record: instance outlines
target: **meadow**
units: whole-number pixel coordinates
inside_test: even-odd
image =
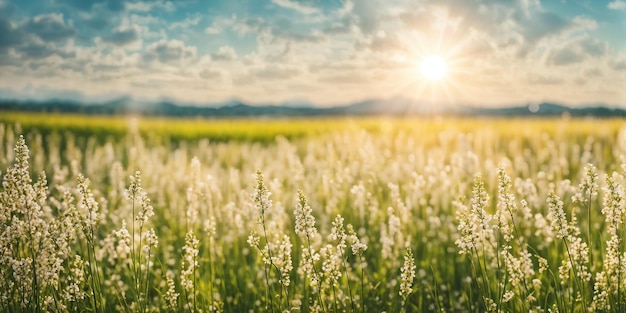
[[[624,245],[626,210],[626,123],[618,119],[358,118],[313,119],[171,120],[157,118],[89,117],[75,115],[4,113],[0,116],[0,312],[624,312],[626,305],[626,254]]]

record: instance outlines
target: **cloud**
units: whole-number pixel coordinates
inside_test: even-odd
[[[572,19],[570,27],[570,30],[575,31],[579,31],[594,30],[598,28],[598,23],[593,19],[581,16],[577,16]]]
[[[125,8],[124,0],[108,0],[106,6],[108,10],[115,12],[120,12],[124,10]]]
[[[252,75],[247,74],[245,75],[241,75],[237,77],[233,80],[233,84],[236,86],[244,86],[254,84],[257,82],[254,76]]]
[[[54,47],[41,43],[32,43],[19,47],[18,51],[29,58],[36,59],[44,58],[54,54]]]
[[[102,3],[106,1],[98,0],[94,1],[90,0],[64,0],[66,1],[61,1],[79,10],[84,11],[90,11],[95,4]]]
[[[31,59],[42,59],[53,55],[57,55],[62,58],[70,58],[75,56],[75,53],[61,49],[56,45],[66,43],[67,40],[75,37],[77,32],[75,28],[70,24],[66,24],[61,14],[53,14],[39,15],[32,18],[19,24],[15,24],[6,17],[0,14],[0,49],[0,55],[2,55],[2,63],[7,63],[3,61],[16,62]],[[11,54],[10,49],[14,49]]]
[[[625,2],[621,0],[614,0],[616,1],[610,2],[607,6],[608,8],[612,10],[622,10],[626,9],[626,2]]]
[[[619,71],[626,71],[626,61],[617,61],[612,63],[612,68]]]
[[[448,20],[460,18],[464,29],[471,29],[495,35],[500,35],[505,32],[520,31],[512,27],[523,28],[525,19],[532,18],[531,14],[523,14],[524,9],[520,7],[520,3],[516,1],[487,1],[465,0],[443,0],[435,2],[431,1],[431,7],[419,7],[419,10],[414,9],[410,11],[420,11],[425,10],[430,16],[428,19],[432,20],[430,27],[449,25]]]
[[[293,10],[305,15],[312,14],[319,12],[319,10],[318,9],[300,2],[291,0],[272,0],[272,3],[281,7],[284,8]]]
[[[355,47],[360,48],[368,48],[375,52],[386,52],[401,51],[405,49],[405,42],[396,34],[392,34],[388,35],[382,31],[376,35],[366,39],[356,42]]]
[[[39,15],[34,17],[23,26],[24,30],[35,35],[45,42],[56,42],[68,39],[74,37],[76,34],[76,30],[73,26],[65,24],[62,14],[47,14],[43,15]]]
[[[351,73],[330,74],[326,75],[322,75],[317,81],[324,83],[329,83],[335,85],[357,85],[365,83],[369,83],[373,80],[366,75],[362,75],[362,73],[350,72]]]
[[[178,22],[171,23],[169,26],[170,29],[179,29],[177,28],[183,29],[187,29],[191,27],[192,26],[197,26],[202,19],[201,15],[196,15],[192,17],[188,17],[182,21]]]
[[[259,70],[255,71],[255,75],[259,78],[266,79],[288,79],[299,75],[302,72],[297,68],[287,66],[275,65],[270,65],[272,66],[267,66]]]
[[[527,76],[527,82],[534,85],[556,85],[564,83],[564,80],[558,77],[552,76],[548,76],[539,74],[535,74],[533,73]]]
[[[325,36],[318,32],[314,32],[309,34],[303,34],[294,32],[284,31],[277,28],[272,28],[271,31],[274,36],[290,42],[307,43],[318,43],[326,40]]]
[[[611,60],[609,64],[612,69],[618,71],[626,71],[626,54],[622,54],[620,55],[619,55],[612,60]]]
[[[217,81],[221,81],[224,75],[221,71],[217,70],[207,69],[203,69],[199,74],[200,77],[207,80]]]
[[[241,20],[237,20],[233,25],[233,29],[240,35],[245,35],[249,33],[256,32],[260,32],[266,29],[270,29],[269,25],[263,18],[257,17],[255,18],[248,18]]]
[[[584,76],[589,77],[601,77],[603,73],[602,72],[600,69],[596,68],[592,68],[584,71]]]
[[[538,12],[538,13],[531,15],[531,17],[523,20],[522,33],[527,41],[533,43],[549,35],[559,33],[571,24],[559,15],[549,12]]]
[[[609,49],[609,46],[607,42],[594,38],[588,37],[582,40],[581,40],[579,44],[582,51],[591,56],[596,57],[602,56],[606,54]]]
[[[210,34],[218,34],[222,32],[228,27],[234,24],[236,20],[236,16],[234,14],[233,16],[229,18],[229,17],[218,16],[214,18],[211,24],[205,29],[205,33]]]
[[[582,62],[586,58],[582,53],[567,48],[563,48],[555,51],[549,55],[546,61],[547,64],[560,66],[561,65],[568,65]]]
[[[621,78],[626,72],[626,56],[619,56],[621,44],[609,30],[619,26],[622,21],[608,18],[609,9],[622,10],[626,0],[611,0],[600,3],[589,3],[592,10],[583,11],[568,7],[571,1],[556,8],[539,0],[345,0],[327,2],[316,0],[273,0],[249,6],[239,0],[227,5],[214,5],[207,1],[183,0],[45,0],[37,7],[16,5],[12,14],[6,7],[21,0],[0,0],[0,84],[15,86],[31,82],[34,86],[70,84],[81,90],[131,90],[168,96],[204,97],[208,95],[202,86],[226,87],[210,96],[231,97],[290,98],[302,94],[307,98],[330,102],[405,93],[389,86],[408,84],[416,78],[412,69],[424,53],[439,53],[448,56],[459,92],[468,95],[468,99],[486,99],[516,101],[550,88],[567,90],[577,79],[594,81],[570,92],[582,94],[588,86]],[[132,86],[140,81],[153,82],[138,90]],[[490,87],[488,91],[475,91],[481,82]],[[309,87],[308,94],[291,87],[298,85]],[[327,93],[340,84],[343,88],[340,94]],[[199,42],[204,37],[210,42]]]
[[[605,55],[609,50],[607,42],[594,38],[588,37],[584,37],[570,42],[559,48],[551,51],[548,55],[547,60],[547,64],[552,65],[567,65],[581,62],[588,58],[597,58]]]
[[[256,18],[247,18],[235,21],[232,27],[235,32],[241,36],[249,34],[253,34],[257,35],[256,39],[257,43],[257,51],[262,52],[268,47],[272,50],[278,49],[282,50],[284,46],[290,43],[309,44],[316,44],[327,41],[329,39],[325,34],[318,30],[313,30],[308,33],[297,32],[289,25],[281,27],[270,21],[258,17]]]
[[[138,42],[140,38],[139,33],[137,27],[131,27],[125,28],[119,27],[113,31],[110,35],[103,38],[103,42],[112,44],[118,46],[125,46],[134,43]]]
[[[0,34],[3,34],[0,37],[0,54],[6,52],[9,48],[20,45],[23,41],[24,37],[24,34],[22,30],[14,25],[9,19],[5,17],[0,14]]]
[[[152,43],[146,47],[146,51],[144,55],[144,59],[149,62],[156,61],[163,63],[168,63],[185,61],[195,59],[197,52],[197,48],[192,46],[186,46],[185,43],[179,40],[169,40],[161,39],[160,41]]]
[[[62,2],[67,4],[76,9],[86,12],[91,11],[95,7],[101,8],[105,8],[113,12],[122,12],[125,8],[125,0],[64,0]]]
[[[408,11],[403,12],[398,15],[399,19],[407,26],[411,29],[418,30],[422,30],[431,28],[434,21],[432,12],[428,12],[427,10],[414,10]]]
[[[589,31],[596,29],[599,26],[595,20],[581,16],[576,16],[567,20],[565,24],[558,23],[559,27],[554,30],[551,30],[544,33],[535,33],[540,36],[535,36],[525,37],[526,40],[520,43],[517,52],[517,57],[524,58],[534,52],[534,56],[538,57],[538,54],[544,54],[540,51],[544,49],[551,49],[555,46],[559,46],[564,42],[569,42],[574,40],[576,52],[560,52],[564,58],[563,60],[569,59],[564,56],[569,55],[572,60],[577,59],[573,57],[575,54],[580,55],[594,54],[596,56],[603,53],[604,47],[600,46],[600,42],[588,42],[584,49],[580,47],[580,37],[587,38]],[[557,23],[553,21],[552,23]]]
[[[382,23],[387,20],[389,14],[386,9],[389,7],[384,6],[384,2],[372,1],[352,1],[353,5],[349,7],[351,10],[351,14],[347,15],[347,17],[352,25],[357,25],[362,32],[366,34],[374,33],[378,31]]]
[[[560,66],[564,65],[568,65],[582,62],[585,58],[584,55],[577,51],[572,50],[567,47],[563,48],[555,51],[550,54],[547,59],[547,64],[552,65]]]
[[[130,76],[130,73],[142,74],[137,67],[141,60],[141,56],[139,53],[133,52],[132,53],[122,49],[114,49],[111,53],[105,54],[93,54],[94,50],[86,49],[79,54],[76,61],[70,63],[78,63],[81,67],[80,63],[84,63],[83,67],[87,67],[92,71],[93,71],[97,79],[105,79],[111,77],[126,77]]]
[[[126,9],[130,11],[147,12],[154,10],[156,8],[162,9],[168,12],[171,12],[175,10],[175,6],[172,2],[168,1],[158,0],[153,1],[145,1],[129,2],[125,4]]]
[[[218,50],[218,51],[212,54],[211,53],[211,58],[216,61],[232,61],[236,59],[237,59],[237,54],[234,48],[230,46],[221,46]]]
[[[74,58],[77,54],[73,51],[65,51],[57,48],[51,44],[46,44],[38,42],[31,42],[18,48],[17,51],[29,59],[40,59],[48,57],[52,55],[56,55],[64,59],[69,58]]]
[[[93,29],[98,30],[103,30],[108,28],[112,23],[111,18],[103,14],[82,14],[79,16],[81,24]]]

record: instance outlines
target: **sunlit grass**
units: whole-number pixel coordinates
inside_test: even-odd
[[[0,311],[15,312],[59,311],[203,312],[384,312],[531,312],[587,312],[597,310],[620,313],[626,302],[626,271],[621,267],[623,226],[610,216],[623,216],[624,160],[626,153],[626,129],[621,119],[387,118],[254,119],[220,120],[108,117],[11,113],[1,115],[0,138],[0,241],[5,249],[0,260]]]
[[[478,118],[440,117],[331,117],[309,118],[255,118],[223,119],[149,117],[131,116],[95,116],[72,114],[45,113],[1,112],[0,123],[18,123],[25,132],[34,129],[45,133],[54,132],[71,132],[78,135],[121,136],[136,127],[142,135],[155,137],[164,136],[173,139],[207,139],[215,141],[272,141],[278,136],[293,139],[344,131],[367,131],[373,133],[394,134],[398,132],[412,132],[424,134],[418,140],[426,142],[439,139],[431,134],[440,134],[445,131],[477,133],[497,132],[500,137],[529,137],[541,133],[559,136],[576,136],[584,134],[595,136],[606,137],[615,133],[624,119],[577,119],[541,118]]]

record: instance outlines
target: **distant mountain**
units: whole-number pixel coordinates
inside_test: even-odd
[[[563,105],[552,103],[542,103],[538,104],[532,104],[521,106],[501,108],[466,108],[461,115],[495,116],[559,116],[568,115],[574,117],[626,117],[626,110],[619,108],[613,108],[601,105],[596,106],[578,107],[570,107]]]
[[[135,114],[147,116],[196,117],[245,117],[268,116],[366,116],[380,115],[397,116],[411,115],[490,116],[558,116],[567,115],[577,117],[626,117],[626,110],[602,105],[583,107],[569,107],[561,104],[549,103],[531,104],[519,106],[492,108],[465,106],[429,106],[414,100],[400,98],[390,99],[373,99],[350,104],[327,107],[317,107],[308,101],[299,100],[288,102],[278,105],[250,105],[236,99],[224,102],[201,106],[187,105],[181,105],[169,100],[153,102],[138,101],[128,97],[100,103],[82,103],[74,101],[59,100],[39,101],[17,100],[0,100],[0,111],[52,112],[108,115]]]

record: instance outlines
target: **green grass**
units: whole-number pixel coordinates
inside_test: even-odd
[[[348,118],[290,119],[273,119],[257,118],[231,119],[171,118],[124,116],[90,116],[84,115],[27,113],[15,112],[3,112],[0,116],[0,123],[19,123],[24,131],[36,130],[43,133],[66,131],[77,135],[92,136],[122,136],[135,127],[144,136],[160,137],[164,136],[176,140],[186,140],[207,139],[218,142],[231,141],[247,141],[262,142],[273,141],[276,136],[282,136],[289,139],[300,138],[332,131],[362,128],[369,129],[377,127],[376,123],[370,120],[361,120],[357,121]]]
[[[42,133],[69,132],[78,135],[103,137],[110,136],[122,136],[135,127],[145,136],[170,138],[174,140],[186,140],[207,139],[218,142],[232,141],[253,142],[269,142],[280,136],[290,139],[302,138],[335,132],[363,130],[374,133],[391,134],[403,131],[418,132],[424,134],[438,134],[444,131],[467,132],[496,132],[503,137],[528,137],[543,133],[560,136],[580,136],[584,135],[605,137],[614,134],[622,123],[623,119],[574,119],[575,123],[556,118],[503,118],[387,117],[343,117],[299,118],[250,118],[232,119],[174,118],[127,116],[95,116],[72,114],[45,113],[3,112],[0,115],[0,123],[19,124],[24,132],[35,130]],[[427,137],[419,140],[429,141]]]
[[[311,312],[318,297],[310,283],[311,276],[297,270],[308,242],[302,234],[295,234],[297,190],[302,190],[310,205],[318,234],[310,241],[315,253],[338,243],[330,236],[335,215],[341,214],[367,247],[362,259],[352,254],[349,242],[340,265],[341,277],[335,286],[326,283],[321,290],[326,312],[353,312],[353,302],[357,312],[485,312],[488,294],[503,312],[527,312],[530,304],[546,311],[555,304],[561,312],[587,312],[596,290],[608,290],[610,303],[626,307],[626,295],[611,286],[626,286],[626,270],[619,284],[595,287],[596,275],[605,270],[608,224],[603,213],[607,191],[592,197],[588,207],[571,201],[585,175],[583,168],[588,162],[598,167],[600,188],[607,186],[605,175],[615,175],[619,190],[625,194],[621,154],[626,154],[626,147],[621,142],[626,131],[622,119],[595,120],[591,119],[407,118],[238,119],[222,120],[137,118],[131,128],[129,118],[9,113],[0,115],[0,163],[3,177],[0,189],[0,238],[8,246],[0,265],[0,312],[34,312],[43,308],[62,312],[163,311],[193,311],[180,276],[186,266],[185,236],[190,230],[199,241],[195,279],[196,307],[211,312],[211,304],[219,304],[226,312],[281,311],[290,307],[272,264],[263,264],[262,253],[246,243],[252,229],[259,235],[261,249],[268,242],[275,244],[287,236],[292,246],[289,298],[302,300],[301,312]],[[461,255],[455,241],[460,238],[459,224],[464,217],[476,216],[476,211],[462,211],[478,203],[473,197],[475,175],[480,172],[489,201],[479,206],[490,216],[498,211],[498,163],[512,179],[509,189],[519,210],[513,213],[517,230],[509,251],[512,258],[529,251],[533,273],[525,273],[525,286],[508,283],[509,268],[501,255],[505,240],[498,227],[480,237],[470,254]],[[152,264],[146,269],[145,251],[138,246],[146,242],[137,216],[145,209],[143,200],[130,201],[124,193],[136,171],[141,171],[142,187],[154,210],[142,230],[154,229],[160,243],[150,251]],[[559,267],[569,261],[577,238],[593,246],[593,278],[587,282],[559,278]],[[552,190],[563,202],[563,209],[575,232],[567,242],[552,235],[547,198]],[[401,273],[407,246],[415,257],[416,277],[405,302],[400,295]],[[260,206],[249,197],[259,186],[254,174],[261,169],[272,206],[265,211],[264,225],[259,224]],[[37,259],[35,266],[50,267],[48,274],[59,279],[59,285],[29,280],[30,259]],[[82,223],[88,218],[86,200],[97,201],[99,216],[93,239]],[[16,139],[23,132],[31,155],[25,170],[23,160],[14,164]],[[85,274],[78,287],[86,293],[84,298],[74,302],[63,298],[78,272]],[[122,219],[136,239],[131,255],[124,255]],[[179,296],[172,309],[164,299],[169,275]],[[77,187],[79,173],[89,178],[92,194]],[[317,270],[330,265],[328,256],[314,263]],[[97,263],[95,267],[73,262],[75,256]],[[547,258],[548,271],[539,272],[539,257]],[[508,289],[516,292],[508,303],[500,299]],[[36,179],[45,170],[47,184],[35,184]],[[529,212],[522,212],[522,199],[527,203]],[[278,246],[272,245],[273,256],[278,255]],[[18,176],[13,175],[15,167],[21,168]],[[526,287],[539,283],[537,290]],[[623,239],[623,223],[618,232]],[[54,256],[60,263],[48,262]],[[37,196],[39,201],[24,201]]]

